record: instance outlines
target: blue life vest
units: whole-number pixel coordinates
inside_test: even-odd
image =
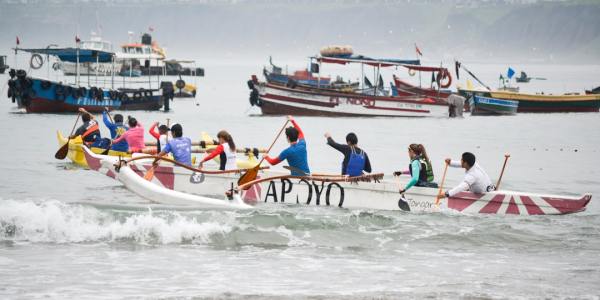
[[[346,170],[346,174],[352,177],[362,175],[366,161],[364,152],[362,150],[358,153],[356,152],[354,148],[352,148],[352,151],[349,158]]]

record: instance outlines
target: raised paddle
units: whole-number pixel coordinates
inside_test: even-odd
[[[261,164],[264,160],[265,159],[265,155],[263,155],[263,156],[259,162],[256,166],[250,169],[245,173],[241,175],[238,181],[238,186],[244,185],[244,184],[252,181],[256,179]],[[289,121],[289,118],[284,124],[276,136],[269,148],[267,149],[266,154],[268,154],[278,139],[281,134],[285,129]],[[243,189],[247,189],[246,190],[250,188],[249,184],[248,186]]]
[[[496,185],[495,190],[498,190],[503,176],[508,159],[510,157],[510,153],[509,155],[508,153],[504,155],[505,157],[504,163],[498,180]]]
[[[62,146],[58,150],[55,155],[55,158],[61,160],[62,160],[67,156],[69,148],[69,144],[71,137],[73,134],[76,126],[81,115],[82,114],[78,113],[75,123],[73,126],[71,133],[70,133],[66,143]]]
[[[439,207],[440,197],[442,194],[443,187],[445,180],[447,171],[449,164],[448,162],[445,162],[445,166],[441,182],[440,183],[439,189],[438,192],[438,196],[436,199],[435,205]]]

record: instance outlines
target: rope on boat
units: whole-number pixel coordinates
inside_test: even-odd
[[[140,156],[126,160],[124,160],[119,156],[119,162],[115,165],[115,169],[118,171],[123,164],[127,164],[134,161],[144,159],[148,159],[163,160],[174,164],[178,166],[194,172],[208,174],[228,174],[233,173],[238,174],[247,171],[248,169],[221,170],[208,170],[198,169],[181,163],[169,158],[153,155],[148,155],[144,156]],[[264,167],[260,167],[259,170],[269,169],[269,165]]]

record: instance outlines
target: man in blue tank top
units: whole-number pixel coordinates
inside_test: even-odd
[[[344,154],[344,159],[342,163],[342,169],[341,171],[342,175],[357,176],[363,175],[363,171],[369,173],[373,172],[368,155],[361,149],[357,147],[358,140],[356,134],[351,132],[347,134],[346,139],[347,144],[345,145],[336,143],[332,138],[330,134],[326,132],[327,144],[329,145],[343,154]]]
[[[310,171],[307,160],[307,155],[306,144],[303,132],[295,121],[291,116],[288,116],[288,120],[290,120],[293,126],[286,128],[285,133],[290,146],[281,152],[278,157],[272,158],[267,155],[264,158],[272,165],[276,165],[285,160],[286,160],[291,168],[291,175],[296,176],[305,176],[310,174]]]

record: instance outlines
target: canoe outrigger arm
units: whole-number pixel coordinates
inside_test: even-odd
[[[117,172],[118,172],[122,165],[126,165],[131,162],[138,160],[145,159],[150,159],[161,160],[172,163],[178,166],[189,170],[193,172],[208,174],[221,174],[240,173],[245,172],[249,169],[217,170],[208,170],[198,169],[187,165],[166,157],[154,155],[144,155],[140,156],[126,160],[123,160],[121,156],[119,156],[119,161],[114,165]],[[271,168],[269,166],[259,167],[259,171]]]

